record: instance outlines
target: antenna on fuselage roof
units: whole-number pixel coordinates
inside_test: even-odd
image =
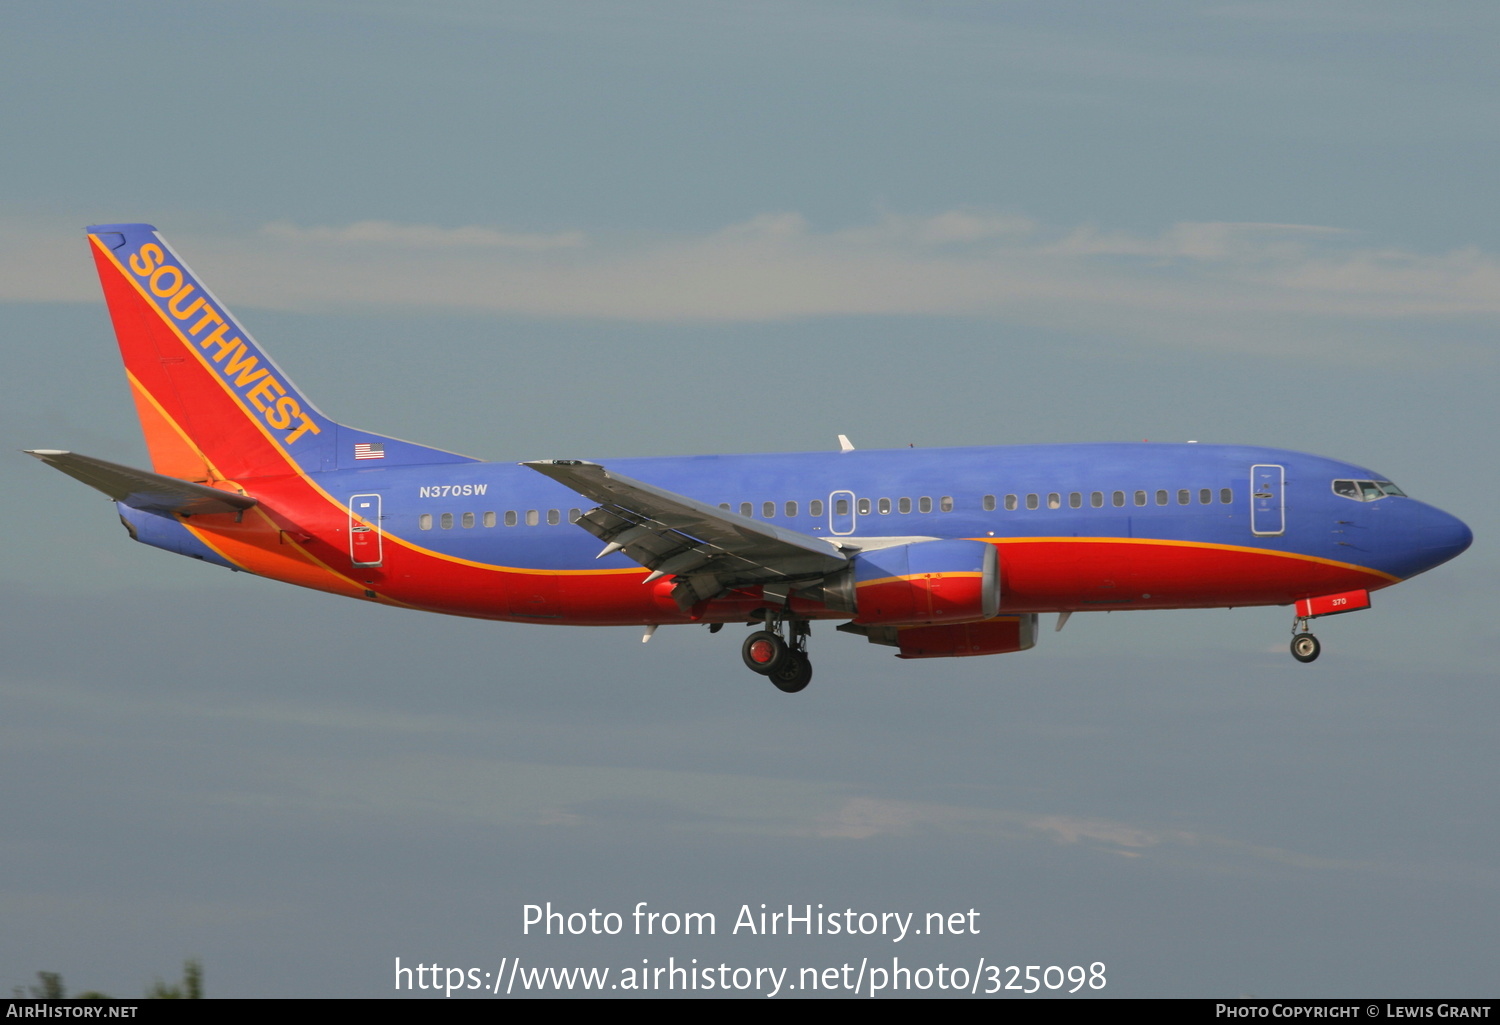
[[[847,436],[843,434],[838,434],[837,438],[839,442],[841,452],[847,452],[855,450],[855,446],[850,441]]]

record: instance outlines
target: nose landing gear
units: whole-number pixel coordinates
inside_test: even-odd
[[[1294,635],[1291,645],[1291,653],[1296,660],[1303,663],[1310,663],[1317,659],[1321,650],[1321,645],[1315,636],[1307,632],[1299,632]]]
[[[766,615],[767,629],[754,632],[747,637],[742,648],[742,657],[746,666],[756,673],[767,676],[777,688],[786,693],[795,693],[805,689],[812,676],[812,667],[806,651],[806,644],[811,629],[808,621],[777,612]]]
[[[1303,663],[1310,663],[1317,659],[1321,650],[1320,642],[1307,630],[1310,619],[1362,610],[1370,607],[1370,598],[1367,590],[1361,589],[1314,597],[1299,599],[1295,604],[1294,620],[1292,631],[1291,653],[1296,660]]]
[[[1321,651],[1321,645],[1317,638],[1308,631],[1308,621],[1311,617],[1299,615],[1294,619],[1294,623],[1292,628],[1293,636],[1290,647],[1292,656],[1301,663],[1311,663],[1317,659]]]

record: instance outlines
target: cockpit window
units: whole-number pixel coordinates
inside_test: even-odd
[[[1401,489],[1389,481],[1355,480],[1336,480],[1331,483],[1334,493],[1354,501],[1371,502],[1389,496],[1407,497]]]

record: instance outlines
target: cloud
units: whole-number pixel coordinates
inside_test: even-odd
[[[531,251],[582,246],[587,236],[578,231],[549,234],[508,232],[486,227],[472,226],[448,229],[427,225],[403,225],[388,221],[360,221],[341,228],[323,226],[303,228],[286,221],[271,222],[260,229],[263,236],[293,245],[304,243],[389,246],[424,249],[446,247],[505,248]]]
[[[425,308],[493,314],[667,322],[763,321],[832,316],[929,316],[973,318],[1107,339],[1307,357],[1406,351],[1412,329],[1437,327],[1469,337],[1474,348],[1489,351],[1500,304],[1500,258],[1471,245],[1433,254],[1366,242],[1357,232],[1321,225],[1215,222],[1178,223],[1145,234],[1083,225],[1056,229],[1014,212],[956,209],[925,216],[886,213],[863,225],[822,230],[796,212],[772,212],[703,233],[591,237],[580,230],[538,234],[480,225],[453,228],[379,221],[307,228],[279,220],[247,235],[176,239],[178,247],[231,303],[299,310]],[[94,299],[73,261],[61,269],[55,237],[0,260],[0,299]]]
[[[1116,849],[1124,853],[1138,854],[1142,850],[1157,846],[1167,840],[1167,836],[1143,829],[1107,821],[1048,814],[1031,819],[1028,824],[1032,830],[1063,844],[1072,844],[1086,841]]]
[[[1254,264],[1305,258],[1311,243],[1349,234],[1341,229],[1307,225],[1221,222],[1178,223],[1155,236],[1141,236],[1118,232],[1105,233],[1092,226],[1077,228],[1046,248],[1048,253],[1076,257],[1121,256],[1223,263],[1233,261]]]

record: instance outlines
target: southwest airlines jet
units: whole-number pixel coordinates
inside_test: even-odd
[[[880,451],[855,450],[842,436],[839,452],[490,463],[339,424],[316,409],[149,224],[117,224],[87,230],[150,456],[151,472],[56,449],[30,453],[113,498],[131,538],[195,559],[377,604],[480,618],[559,625],[636,625],[649,637],[660,624],[750,624],[743,661],[785,692],[800,691],[812,675],[807,649],[811,620],[840,620],[837,629],[894,648],[900,658],[957,657],[1023,651],[1035,645],[1038,614],[1098,610],[1293,605],[1293,656],[1310,663],[1321,651],[1308,620],[1368,608],[1371,593],[1453,559],[1472,542],[1466,525],[1358,465],[1277,449],[1196,444],[1094,444]]]

